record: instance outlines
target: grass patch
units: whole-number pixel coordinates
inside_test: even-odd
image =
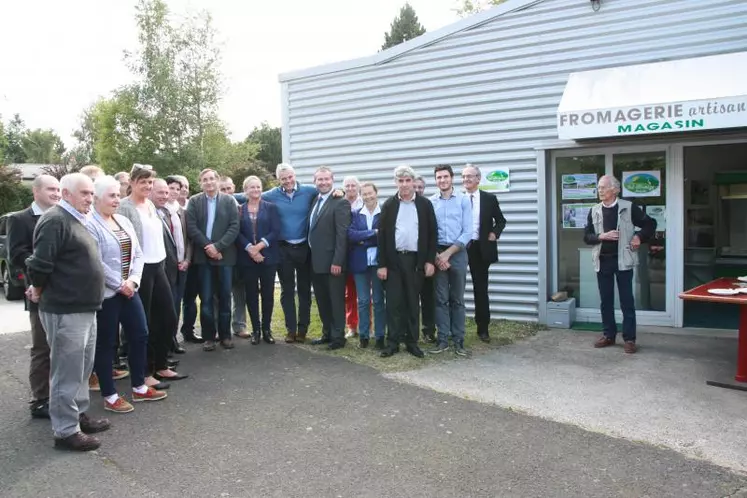
[[[313,352],[333,356],[341,357],[353,362],[369,366],[383,372],[394,372],[411,370],[449,361],[462,360],[450,352],[439,355],[426,355],[425,359],[419,359],[412,356],[401,348],[399,353],[389,358],[379,358],[378,351],[373,348],[373,338],[368,349],[358,349],[358,338],[348,340],[344,348],[333,351],[327,350],[325,346],[310,346],[309,339],[320,338],[322,329],[315,302],[312,297],[311,320],[306,344],[297,346]],[[476,331],[476,325],[473,319],[468,318],[466,325],[465,346],[474,356],[486,353],[517,341],[534,335],[545,327],[535,323],[516,322],[504,320],[492,321],[489,327],[491,343],[487,345],[478,339]],[[286,332],[283,313],[279,300],[280,293],[278,289],[275,298],[275,306],[272,323],[272,329],[277,342],[282,342]],[[433,345],[421,343],[420,346],[424,351]]]

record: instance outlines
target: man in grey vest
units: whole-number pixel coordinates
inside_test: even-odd
[[[585,228],[584,241],[592,247],[592,259],[597,276],[601,302],[600,306],[603,325],[603,335],[593,344],[597,349],[614,345],[617,333],[614,308],[614,285],[617,278],[617,283],[623,320],[623,336],[625,353],[631,354],[636,352],[636,317],[632,283],[634,270],[638,263],[638,250],[640,245],[654,236],[656,229],[656,222],[645,214],[641,207],[633,205],[630,201],[616,198],[620,191],[620,183],[614,176],[605,175],[598,181],[598,193],[601,201],[590,210]]]

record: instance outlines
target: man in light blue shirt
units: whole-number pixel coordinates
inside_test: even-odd
[[[438,345],[428,352],[438,354],[449,350],[449,336],[452,339],[456,354],[460,356],[469,355],[464,346],[466,312],[464,300],[468,262],[466,248],[472,237],[472,209],[468,198],[456,192],[453,187],[453,171],[450,165],[440,165],[435,167],[435,177],[439,192],[430,198],[433,204],[438,228],[435,285],[436,298],[435,319],[438,335]]]

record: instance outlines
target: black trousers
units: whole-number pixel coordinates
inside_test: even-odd
[[[331,344],[345,344],[344,332],[345,328],[345,297],[346,275],[345,273],[335,276],[329,273],[312,273],[312,279],[317,306],[323,329],[322,332],[323,338],[328,339]]]
[[[425,278],[424,276],[422,286],[419,293],[421,315],[422,333],[423,337],[435,335],[435,279],[432,277]]]
[[[182,304],[182,321],[181,332],[184,338],[190,338],[195,336],[195,326],[197,318],[197,309],[196,302],[199,292],[199,280],[197,266],[193,264],[188,267]]]
[[[310,250],[307,243],[291,245],[281,241],[279,244],[281,260],[277,271],[281,286],[281,305],[284,314],[286,329],[289,334],[306,333],[310,322],[311,294],[311,271]],[[296,310],[295,297],[298,293],[298,313]]]
[[[153,264],[144,264],[139,291],[148,324],[148,366],[155,371],[166,369],[168,352],[172,344],[175,331],[178,325],[174,306],[172,290],[169,284],[165,271],[164,262]]]
[[[418,297],[423,284],[424,276],[422,269],[417,269],[417,255],[414,253],[398,254],[397,258],[388,267],[388,274],[385,282],[388,344],[389,349],[396,349],[401,342],[408,346],[416,346],[418,339]]]
[[[472,281],[475,306],[475,319],[478,334],[488,334],[488,329],[490,321],[490,311],[488,291],[489,265],[484,258],[480,249],[479,243],[472,243],[467,250],[469,261],[469,268]]]
[[[271,324],[274,305],[274,298],[275,276],[277,269],[276,265],[257,264],[251,263],[249,265],[240,267],[245,289],[246,301],[246,305],[251,323],[253,332],[267,332],[271,331]],[[260,314],[260,297],[261,299],[261,317]]]

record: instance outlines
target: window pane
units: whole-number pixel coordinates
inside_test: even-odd
[[[666,260],[665,256],[666,222],[667,213],[666,196],[667,183],[666,176],[666,153],[662,151],[619,154],[613,155],[613,174],[622,184],[621,197],[630,201],[639,206],[650,216],[657,220],[657,235],[647,244],[643,244],[639,250],[639,266],[635,269],[634,286],[636,310],[666,311]]]
[[[591,248],[583,242],[583,233],[589,208],[598,201],[596,186],[598,179],[605,174],[605,155],[595,155],[593,156],[559,157],[555,160],[556,174],[556,193],[558,217],[556,221],[558,246],[558,290],[567,291],[570,297],[575,297],[577,307],[598,307],[598,289],[594,272],[591,262]],[[589,300],[589,296],[597,296],[588,305],[583,302]]]

